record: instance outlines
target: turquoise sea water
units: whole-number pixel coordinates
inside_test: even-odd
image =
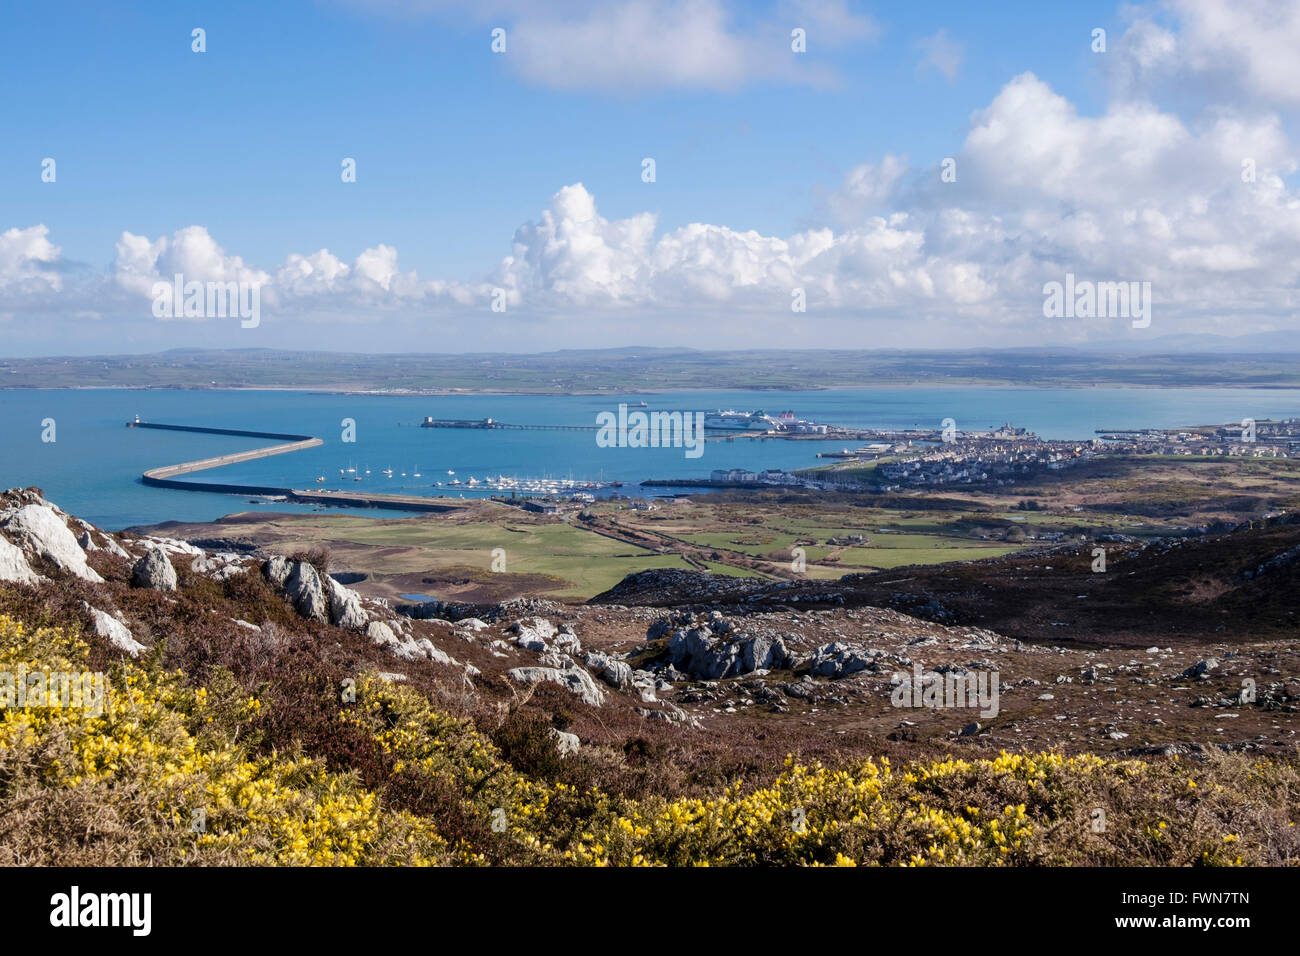
[[[258,447],[264,440],[125,428],[125,422],[137,414],[146,421],[310,434],[326,440],[322,447],[201,473],[194,479],[312,489],[319,474],[328,479],[323,487],[427,495],[476,493],[432,485],[453,469],[461,480],[499,475],[635,482],[648,478],[705,478],[716,468],[791,468],[815,465],[817,451],[839,450],[843,442],[764,440],[707,443],[701,458],[687,459],[681,449],[600,448],[593,432],[420,429],[422,417],[480,419],[487,417],[510,423],[594,425],[596,413],[645,400],[649,410],[793,409],[799,417],[851,426],[938,427],[944,418],[954,418],[958,428],[985,428],[1008,421],[1047,438],[1087,439],[1099,428],[1159,427],[1300,416],[1300,390],[1222,389],[1050,389],[910,387],[906,388],[780,392],[706,392],[618,396],[542,396],[371,397],[283,391],[85,390],[0,391],[0,487],[38,485],[63,508],[110,529],[167,520],[198,521],[246,510],[311,510],[308,506],[251,504],[243,497],[144,487],[138,477],[147,468]],[[339,479],[339,470],[351,466],[372,472],[363,482]],[[343,418],[356,420],[356,443],[341,442]],[[41,439],[43,419],[54,419],[57,441],[45,444]],[[367,510],[366,514],[394,517],[399,513]],[[396,472],[391,480],[379,474],[387,466]]]

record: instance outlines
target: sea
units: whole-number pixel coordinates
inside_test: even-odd
[[[512,424],[593,426],[600,412],[616,412],[620,402],[649,411],[792,411],[800,418],[837,425],[888,428],[940,428],[947,417],[960,429],[986,429],[1006,422],[1052,439],[1091,439],[1097,430],[1237,422],[1253,419],[1300,417],[1300,390],[1231,388],[1035,388],[915,386],[911,387],[786,391],[711,391],[589,396],[555,395],[390,396],[283,390],[0,390],[0,487],[38,486],[62,508],[110,530],[168,521],[197,522],[245,511],[310,512],[320,508],[246,496],[145,487],[139,479],[145,469],[265,446],[264,439],[126,428],[127,420],[312,435],[324,440],[323,446],[195,474],[194,480],[295,488],[327,488],[468,499],[497,493],[448,483],[500,476],[623,483],[595,494],[686,494],[692,487],[638,489],[644,479],[706,480],[713,469],[792,469],[818,465],[817,453],[843,450],[843,441],[766,439],[707,442],[702,457],[690,458],[682,448],[600,448],[594,431],[494,430],[420,428],[422,419],[491,419]],[[404,513],[363,509],[357,513],[394,519]],[[345,442],[345,419],[354,422],[355,441]]]

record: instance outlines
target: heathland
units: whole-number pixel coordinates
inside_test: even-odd
[[[0,672],[29,675],[103,674],[109,691],[100,706],[31,696],[0,708],[0,863],[139,864],[1178,865],[1294,864],[1300,857],[1295,715],[1300,708],[1300,656],[1286,603],[1261,596],[1294,593],[1300,571],[1300,523],[1281,517],[1184,538],[1125,543],[1107,572],[1084,571],[1075,545],[930,568],[964,569],[973,593],[1013,580],[1025,595],[1059,568],[1073,589],[1090,575],[1118,601],[1140,594],[1154,574],[1174,581],[1196,567],[1208,586],[1157,598],[1203,609],[1207,626],[1163,633],[1147,647],[1062,633],[1062,642],[1009,636],[1021,623],[995,603],[925,600],[937,576],[908,580],[925,567],[889,571],[918,604],[895,610],[856,572],[839,580],[771,581],[673,569],[641,571],[588,603],[537,600],[407,606],[372,598],[323,546],[291,553],[218,551],[158,535],[107,532],[75,519],[31,489],[0,494]],[[898,681],[918,672],[999,688],[992,698],[899,705]]]

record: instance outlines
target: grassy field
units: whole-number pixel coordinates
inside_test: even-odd
[[[1300,507],[1300,461],[1231,461],[1175,458],[1105,459],[1010,487],[972,488],[884,496],[774,492],[728,492],[662,501],[654,511],[637,511],[618,501],[601,501],[585,509],[591,521],[531,514],[496,502],[475,502],[452,514],[402,519],[380,519],[348,515],[247,515],[166,532],[200,538],[231,536],[286,554],[324,544],[333,551],[335,569],[366,574],[361,589],[380,597],[416,593],[452,600],[498,601],[529,594],[579,602],[611,587],[629,574],[652,568],[705,568],[719,574],[783,578],[795,577],[794,548],[802,548],[807,578],[828,579],[854,572],[993,558],[1040,544],[1094,538],[1105,531],[1149,538]],[[504,555],[504,570],[493,570],[496,548]]]

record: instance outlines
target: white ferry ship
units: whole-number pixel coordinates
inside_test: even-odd
[[[764,431],[781,429],[783,425],[779,420],[766,414],[761,410],[750,412],[743,412],[732,410],[719,410],[706,415],[703,426],[707,429],[734,431],[748,431],[753,430]]]

